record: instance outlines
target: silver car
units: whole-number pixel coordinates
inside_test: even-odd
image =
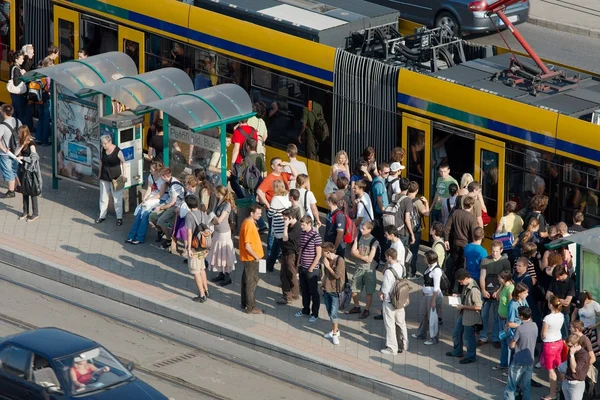
[[[489,17],[485,14],[489,4],[494,4],[497,0],[447,0],[367,0],[367,1],[389,7],[398,10],[402,18],[431,27],[438,27],[444,24],[450,26],[456,35],[493,31],[497,28],[505,28],[504,24],[495,14]],[[527,21],[529,14],[529,0],[522,0],[510,6],[505,10],[505,14],[514,25]]]

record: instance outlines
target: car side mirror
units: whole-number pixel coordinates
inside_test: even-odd
[[[130,372],[134,370],[135,366],[136,365],[132,362],[130,362],[126,367]]]
[[[55,385],[51,385],[46,388],[47,393],[50,394],[64,394],[61,389],[57,386]]]

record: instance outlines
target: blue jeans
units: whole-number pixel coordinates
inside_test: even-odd
[[[483,327],[482,331],[479,336],[479,339],[485,341],[488,339],[489,323],[489,317],[491,312],[493,317],[492,338],[492,342],[499,342],[500,322],[499,320],[500,318],[498,314],[498,300],[489,299],[484,300],[481,312],[483,323],[482,322]]]
[[[465,353],[463,353],[463,343],[465,342],[467,350],[465,358],[475,360],[476,358],[476,345],[475,326],[464,326],[462,322],[462,315],[459,315],[455,323],[452,335],[453,337],[453,350],[452,352],[454,356],[460,356]],[[462,341],[464,336],[464,342]]]
[[[37,111],[38,115],[38,123],[36,131],[36,141],[41,142],[42,145],[49,144],[50,132],[50,101],[46,101],[45,103],[41,104],[36,104],[35,107]]]
[[[128,235],[128,239],[132,240],[136,240],[142,243],[144,243],[149,223],[149,217],[153,209],[150,209],[145,211],[141,211],[137,214],[132,227]]]
[[[432,209],[430,213],[430,220],[431,224],[436,221],[442,222],[442,210],[440,209],[438,210]]]
[[[267,261],[266,265],[267,271],[274,271],[274,266],[281,253],[280,248],[280,243],[281,239],[277,239],[272,232],[271,225],[269,223],[268,247],[267,254],[268,254]]]
[[[418,232],[414,232],[415,238],[415,242],[409,246],[410,250],[413,255],[413,256],[410,263],[411,269],[411,275],[415,275],[417,271],[418,252],[419,250],[422,235],[422,231],[416,231]]]
[[[510,351],[509,347],[508,338],[504,338],[506,339],[501,340],[501,349],[500,366],[504,367],[508,367],[510,363],[510,359],[509,357]],[[499,329],[503,331],[506,324],[506,319],[499,317],[500,321],[499,323],[501,328]]]
[[[339,319],[338,311],[339,309],[339,294],[335,292],[323,292],[324,302],[329,316],[332,323],[338,323]]]
[[[569,335],[570,315],[569,313],[563,313],[564,317],[564,322],[561,328],[561,335],[563,340],[566,340]]]
[[[533,369],[533,365],[518,365],[512,364],[508,372],[508,379],[504,394],[504,400],[514,400],[517,388],[521,388],[522,400],[531,400],[531,381]]]

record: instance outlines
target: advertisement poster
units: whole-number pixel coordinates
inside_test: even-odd
[[[100,153],[98,100],[98,96],[78,100],[73,93],[60,84],[55,84],[55,124],[56,146],[55,150],[57,153],[55,170],[57,177],[70,179],[89,185],[98,186],[98,180]]]
[[[581,284],[581,290],[586,290],[590,292],[595,299],[600,298],[600,255],[593,252],[587,251],[584,248],[583,253],[583,263],[581,264],[583,268],[582,278],[580,282]]]

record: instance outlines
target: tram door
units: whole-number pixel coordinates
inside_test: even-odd
[[[486,241],[490,240],[496,229],[499,220],[503,214],[504,202],[505,158],[505,143],[478,134],[476,135],[475,158],[475,174],[474,179],[482,183],[482,192],[487,209],[487,212],[491,220],[485,228],[485,233]]]
[[[138,71],[140,74],[145,72],[144,57],[145,52],[144,49],[145,42],[144,33],[133,29],[122,26],[118,26],[118,50],[125,53],[131,57],[135,63]]]
[[[419,184],[419,196],[424,196],[426,199],[431,200],[431,131],[431,121],[427,119],[405,113],[402,114],[402,145],[406,152],[406,160],[405,164],[407,168],[403,173],[403,176]],[[422,241],[429,241],[429,218],[425,218],[423,222],[422,233]]]
[[[54,5],[54,42],[59,48],[59,62],[73,60],[77,58],[77,53],[80,48],[80,21],[78,12]]]

